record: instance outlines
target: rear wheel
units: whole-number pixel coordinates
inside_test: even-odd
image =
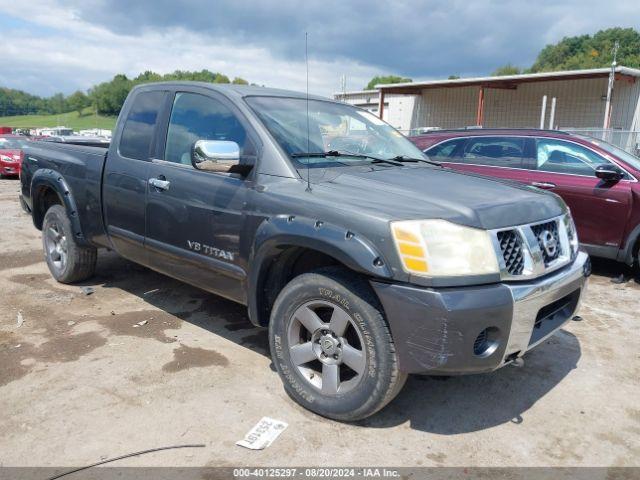
[[[53,278],[62,283],[72,283],[86,279],[94,275],[97,256],[97,248],[81,246],[76,243],[71,226],[65,210],[61,205],[53,205],[45,214],[43,225],[43,245],[46,261]]]
[[[399,372],[393,341],[381,307],[366,281],[347,271],[336,268],[328,268],[296,277],[280,292],[272,311],[270,326],[270,343],[273,361],[289,395],[304,407],[323,416],[339,420],[353,421],[372,415],[393,399],[403,386],[407,376]]]

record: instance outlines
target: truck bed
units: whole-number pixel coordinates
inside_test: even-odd
[[[104,147],[87,146],[50,142],[34,142],[25,149],[21,177],[21,192],[24,202],[29,209],[33,209],[32,199],[33,195],[32,188],[43,188],[47,184],[64,181],[65,187],[70,191],[75,202],[82,207],[78,212],[78,217],[87,241],[98,245],[105,246],[106,239],[104,226],[102,218],[101,187],[102,175],[108,149]],[[64,195],[64,191],[57,190],[58,196]]]

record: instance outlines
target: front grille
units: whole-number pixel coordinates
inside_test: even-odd
[[[558,228],[558,223],[556,220],[531,226],[532,232],[536,238],[544,259],[545,266],[547,266],[557,259],[562,253],[562,246],[560,240]]]
[[[524,256],[522,248],[522,241],[519,234],[514,230],[506,230],[504,231],[497,232],[497,236],[500,246],[507,271],[511,275],[521,275],[524,268]]]

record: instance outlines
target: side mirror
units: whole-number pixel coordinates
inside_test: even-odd
[[[199,170],[223,173],[238,173],[244,175],[248,173],[254,165],[246,165],[240,164],[240,149],[238,143],[231,141],[205,140],[199,140],[194,143],[191,152],[191,160],[193,167]]]
[[[595,174],[596,177],[606,182],[618,182],[624,177],[624,173],[619,169],[615,166],[610,164],[603,164],[596,167]]]

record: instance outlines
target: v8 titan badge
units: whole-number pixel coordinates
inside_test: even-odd
[[[244,439],[238,441],[235,444],[253,450],[261,450],[266,448],[287,428],[288,424],[284,422],[267,417],[263,417],[245,436]]]

